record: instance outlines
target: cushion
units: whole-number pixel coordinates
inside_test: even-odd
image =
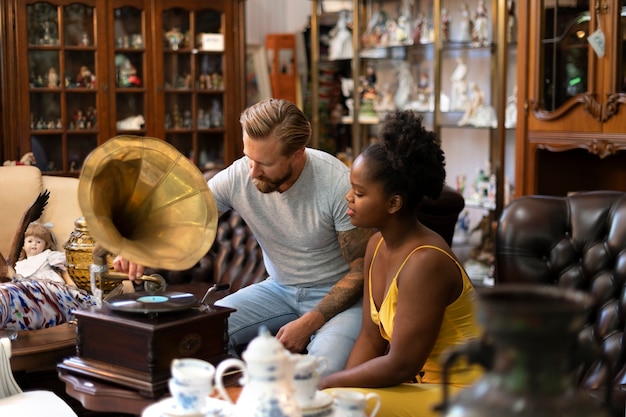
[[[20,280],[0,284],[0,328],[15,330],[32,330],[51,327],[64,323],[72,319],[74,310],[83,308],[87,308],[96,304],[93,296],[81,289],[47,280],[21,279]]]
[[[52,231],[55,237],[57,245],[57,250],[64,251],[63,247],[74,229],[74,224],[75,220],[82,216],[78,199],[78,187],[79,179],[70,177],[62,177],[43,175],[43,188],[50,191],[50,197],[41,219],[44,223],[49,222],[53,224]]]
[[[0,231],[0,251],[5,257],[9,255],[11,245],[17,229],[25,212],[43,190],[41,170],[33,166],[2,166],[0,170],[0,206],[2,209],[2,215]]]
[[[47,417],[75,417],[78,415],[62,399],[52,392],[40,390],[13,395],[0,400],[0,415],[5,416],[36,417],[46,416]]]

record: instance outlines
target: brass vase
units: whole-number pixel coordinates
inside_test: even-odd
[[[80,217],[74,221],[74,229],[71,233],[68,241],[64,244],[64,248],[66,256],[66,265],[70,276],[74,281],[78,287],[86,291],[91,292],[90,281],[90,266],[92,262],[92,257],[93,249],[96,243],[94,239],[90,236],[88,228],[84,217]],[[104,292],[110,291],[118,285],[120,281],[111,280],[101,283]],[[109,268],[112,269],[112,260],[109,260]]]
[[[444,417],[502,417],[506,416],[525,417],[607,417],[611,414],[604,398],[592,398],[584,391],[577,389],[574,366],[583,354],[578,346],[577,337],[585,322],[592,300],[586,293],[544,286],[504,284],[479,291],[478,316],[486,334],[481,340],[459,348],[449,354],[444,364],[444,372],[460,356],[466,356],[470,362],[482,364],[486,369],[484,376],[469,387],[459,392],[449,403],[444,395]]]

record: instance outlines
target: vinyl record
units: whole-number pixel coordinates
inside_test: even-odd
[[[130,293],[112,297],[104,302],[113,310],[125,312],[149,314],[147,313],[154,313],[169,312],[189,309],[199,301],[196,296],[190,293],[180,292],[167,292],[157,293],[139,292],[137,293]]]

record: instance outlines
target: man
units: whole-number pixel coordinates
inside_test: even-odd
[[[309,354],[327,358],[329,364],[324,373],[335,372],[344,368],[348,356],[359,332],[361,323],[361,301],[363,282],[363,257],[371,230],[356,228],[350,223],[345,196],[350,189],[349,170],[341,161],[322,151],[307,148],[311,135],[310,123],[298,107],[286,100],[268,99],[255,104],[243,112],[240,119],[243,130],[244,156],[209,180],[209,185],[220,213],[233,209],[242,216],[260,243],[269,277],[262,282],[245,287],[215,303],[238,310],[229,317],[230,350],[234,353],[237,346],[244,345],[257,336],[259,327],[265,325],[289,351],[300,352],[306,349]],[[127,270],[131,276],[139,272],[136,265],[124,265],[116,259],[117,269]]]

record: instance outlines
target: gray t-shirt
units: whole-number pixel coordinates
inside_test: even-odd
[[[346,274],[349,268],[340,250],[336,232],[354,229],[347,214],[346,194],[350,188],[349,168],[339,160],[325,152],[306,148],[307,160],[300,176],[290,189],[283,193],[276,192],[265,194],[257,190],[250,177],[247,156],[235,161],[231,166],[215,175],[209,182],[219,213],[233,208],[242,216],[259,242],[263,252],[265,265],[270,277],[283,285],[312,286],[334,284]]]

